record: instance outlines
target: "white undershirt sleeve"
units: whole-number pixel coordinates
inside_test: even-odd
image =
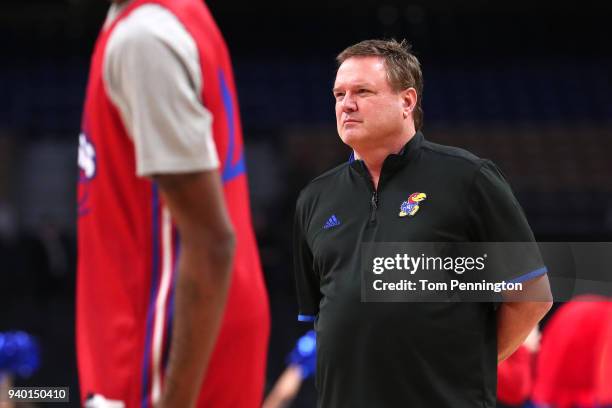
[[[104,58],[103,76],[108,95],[119,110],[127,131],[135,144],[137,175],[150,176],[154,174],[195,172],[215,169],[220,166],[212,131],[212,116],[200,100],[202,81],[197,47],[193,39],[176,17],[163,7],[151,4],[139,7],[117,24],[108,41]]]

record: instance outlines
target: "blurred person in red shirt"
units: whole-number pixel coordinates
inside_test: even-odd
[[[509,357],[498,365],[497,391],[498,405],[499,408],[510,407],[521,407],[528,401],[532,391],[534,379],[534,364],[535,354],[538,350],[540,345],[541,334],[537,326],[531,332],[523,344]]]
[[[607,298],[592,295],[578,297],[561,307],[551,319],[544,330],[541,347],[536,364],[536,375],[532,397],[535,406],[540,408],[592,408],[612,407],[612,302]]]

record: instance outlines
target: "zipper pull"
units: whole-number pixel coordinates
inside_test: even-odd
[[[376,219],[376,213],[378,201],[377,193],[378,192],[374,191],[371,197],[371,211],[370,222],[374,222]]]

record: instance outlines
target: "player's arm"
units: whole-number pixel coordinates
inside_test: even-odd
[[[523,290],[518,292],[510,291],[503,294],[505,301],[500,306],[497,311],[497,335],[498,343],[497,350],[499,363],[512,354],[525,340],[531,331],[546,314],[552,306],[552,296],[547,275],[543,275],[522,283]]]
[[[502,361],[519,347],[540,319],[547,313],[551,306],[552,297],[546,271],[535,239],[521,207],[500,170],[491,161],[484,161],[475,175],[471,185],[472,199],[469,209],[474,242],[493,243],[491,249],[499,248],[502,263],[491,277],[496,281],[521,281],[522,291],[507,291],[503,293],[503,302],[497,310],[498,361]],[[507,246],[499,246],[495,243],[509,243]],[[515,275],[522,272],[521,276]]]
[[[178,273],[175,292],[175,317],[169,359],[161,399],[158,407],[189,407],[194,406],[219,329],[229,286],[235,243],[234,233],[223,201],[222,186],[218,172],[214,170],[189,174],[155,176],[165,203],[169,209],[178,229],[181,239],[181,249],[178,262]]]
[[[300,389],[302,381],[302,376],[300,367],[296,365],[289,365],[283,372],[277,381],[269,394],[265,399],[261,408],[285,408],[290,407]]]
[[[164,204],[169,210],[180,235],[181,243],[175,292],[173,331],[163,388],[158,403],[160,407],[190,407],[194,404],[217,336],[227,294],[234,249],[234,234],[224,205],[221,179],[218,172],[220,165],[213,136],[212,115],[201,102],[202,81],[196,44],[184,27],[168,11],[155,8],[144,14],[134,14],[116,27],[107,43],[104,67],[104,81],[109,97],[117,107],[135,147],[136,171],[139,176],[153,178],[158,185]]]
[[[313,268],[314,263],[313,258],[313,254],[307,239],[306,233],[308,222],[308,209],[311,205],[308,201],[307,194],[302,191],[298,197],[294,219],[293,236],[293,247],[294,273],[298,306],[298,320],[305,322],[314,322],[318,314],[321,297],[319,274]]]
[[[289,407],[297,395],[301,386],[302,381],[314,374],[316,366],[316,335],[314,330],[309,330],[306,334],[299,338],[294,348],[288,356],[289,365],[281,375],[275,384],[273,388],[263,403],[262,408],[284,408]]]

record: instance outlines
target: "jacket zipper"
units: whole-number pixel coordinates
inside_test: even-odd
[[[371,205],[370,222],[373,223],[376,221],[376,213],[378,206],[378,195],[376,190],[374,190],[371,197]]]
[[[372,193],[370,201],[370,216],[369,223],[376,223],[376,213],[378,206],[378,194],[377,189],[374,184],[372,177],[364,162],[361,162],[362,167],[367,175],[370,188],[371,188]],[[379,181],[379,187],[380,185],[380,179]]]

